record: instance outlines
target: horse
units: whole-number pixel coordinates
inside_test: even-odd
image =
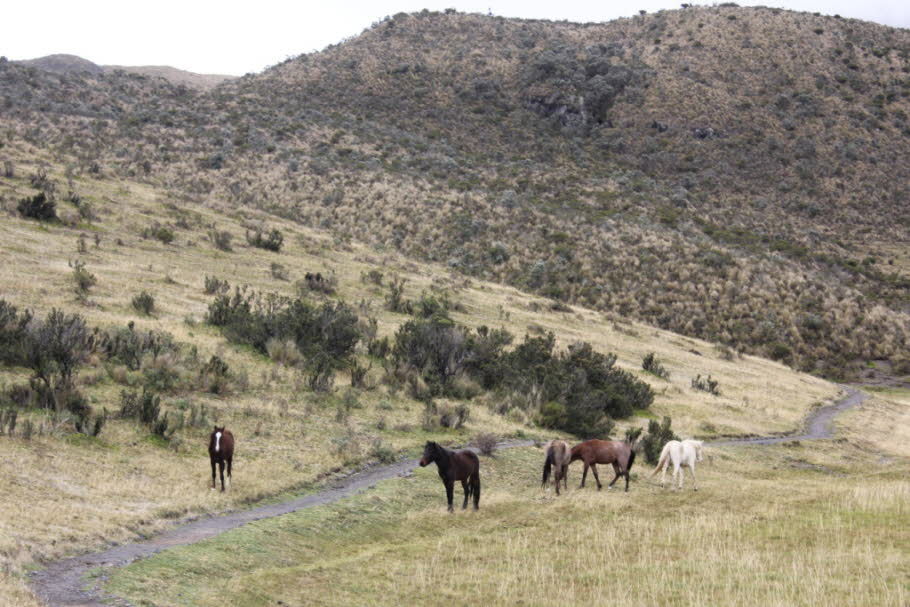
[[[209,447],[210,460],[212,471],[212,482],[211,489],[216,489],[216,462],[219,466],[220,470],[221,490],[225,492],[225,463],[227,467],[228,485],[231,481],[232,465],[232,460],[234,449],[234,439],[233,435],[230,431],[226,430],[224,426],[220,427],[215,426],[213,431],[210,436]]]
[[[678,477],[678,487],[681,491],[683,487],[683,473],[680,466],[687,466],[692,474],[694,487],[697,492],[697,480],[695,474],[695,463],[703,460],[703,442],[691,439],[681,441],[673,440],[666,443],[662,450],[659,461],[651,476],[657,475],[658,470],[662,472],[660,485],[664,487],[667,468],[672,460],[674,469],[673,474],[674,478]]]
[[[557,495],[560,495],[560,482],[561,480],[566,490],[570,452],[570,448],[567,442],[560,440],[552,440],[544,446],[546,457],[543,469],[542,486],[547,486],[552,466],[554,470],[553,477]]]
[[[598,491],[602,488],[596,469],[596,464],[612,464],[615,474],[614,478],[607,487],[611,489],[620,476],[625,476],[625,491],[628,492],[629,486],[629,472],[635,459],[635,454],[630,443],[623,441],[605,441],[592,438],[577,445],[571,449],[569,463],[581,459],[585,465],[580,488],[584,488],[586,477],[589,467],[592,471],[597,482]]]
[[[480,491],[481,489],[479,471],[480,462],[477,454],[470,450],[453,451],[445,448],[432,441],[426,443],[423,455],[419,462],[420,466],[424,467],[435,461],[437,465],[439,475],[445,487],[449,512],[453,512],[453,494],[455,481],[461,481],[464,491],[463,509],[467,508],[469,497],[473,495],[474,510],[479,510]]]

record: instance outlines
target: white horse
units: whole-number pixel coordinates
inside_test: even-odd
[[[671,440],[663,447],[659,461],[651,476],[657,475],[658,470],[662,472],[660,485],[664,487],[667,468],[672,460],[674,478],[678,477],[678,489],[683,489],[683,473],[680,466],[688,466],[693,478],[694,487],[697,491],[697,480],[695,474],[695,463],[703,460],[703,441],[688,439],[683,441]]]

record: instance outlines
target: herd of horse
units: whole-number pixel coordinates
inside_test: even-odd
[[[572,447],[564,440],[552,440],[544,446],[545,458],[542,477],[542,486],[546,487],[552,478],[556,493],[560,496],[560,484],[566,490],[569,465],[579,459],[584,466],[580,488],[584,488],[588,470],[592,472],[599,491],[602,487],[597,470],[597,464],[611,464],[615,475],[608,485],[611,489],[620,477],[625,478],[625,492],[629,491],[630,471],[636,457],[634,445],[627,441],[609,441],[590,439]],[[462,509],[466,509],[472,497],[475,510],[479,509],[481,488],[480,475],[480,459],[472,449],[450,450],[432,441],[428,441],[418,465],[425,467],[435,462],[446,492],[448,510],[452,513],[455,481],[460,481],[464,492]],[[696,491],[695,463],[703,460],[703,442],[689,439],[681,441],[671,440],[664,445],[658,463],[651,476],[661,472],[661,487],[665,484],[666,472],[671,464],[680,490],[684,487],[682,467],[689,467]],[[224,427],[215,426],[209,438],[209,451],[212,474],[211,489],[216,489],[216,465],[220,470],[221,491],[225,491],[225,466],[230,487],[231,472],[235,441],[232,433]]]

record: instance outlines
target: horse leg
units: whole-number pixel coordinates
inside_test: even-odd
[[[683,485],[683,480],[682,476],[681,463],[677,462],[674,462],[674,479],[676,479],[678,484],[678,489],[682,491]]]
[[[567,491],[568,489],[567,483],[568,473],[568,468],[569,470],[568,464],[564,464],[562,467],[562,476],[564,489]]]
[[[695,465],[693,462],[689,467],[693,480],[694,490],[697,491],[697,481],[695,473]]]
[[[214,458],[210,458],[210,460],[212,471],[212,479],[211,488],[212,490],[216,489],[216,462]]]
[[[453,501],[454,481],[446,480],[445,484],[447,499],[448,509],[449,513],[454,511],[453,506]]]
[[[228,457],[230,458],[227,458],[227,472],[228,486],[232,486],[232,457]]]
[[[617,480],[621,476],[621,472],[619,467],[617,463],[614,462],[612,465],[613,465],[614,473],[615,475],[611,482],[609,483],[608,488],[612,488]]]
[[[596,463],[592,463],[591,465],[591,469],[597,483],[597,487],[598,491],[601,490],[602,486],[601,481],[600,483],[599,478],[596,467]]]
[[[472,476],[471,480],[472,492],[473,492],[474,510],[479,510],[480,490],[480,482],[479,473],[475,472]]]
[[[470,486],[467,479],[461,481],[462,483],[464,493],[463,510],[467,508],[468,503],[471,490]]]
[[[560,494],[560,484],[563,480],[563,472],[561,466],[557,465],[554,471],[554,481],[556,493],[558,497]]]
[[[225,463],[223,459],[219,461],[219,470],[221,485],[221,491],[224,492],[225,490],[225,481],[224,477]]]
[[[585,462],[584,465],[583,475],[581,483],[580,488],[584,488],[587,474],[588,472],[589,464]]]

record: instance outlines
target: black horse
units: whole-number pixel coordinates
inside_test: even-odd
[[[475,452],[469,450],[451,451],[434,442],[427,442],[423,455],[419,463],[422,468],[435,461],[437,465],[439,474],[444,484],[446,490],[449,512],[453,512],[453,503],[454,481],[461,481],[464,491],[464,498],[463,509],[467,508],[469,497],[473,494],[474,510],[479,509],[480,492],[479,459]]]

